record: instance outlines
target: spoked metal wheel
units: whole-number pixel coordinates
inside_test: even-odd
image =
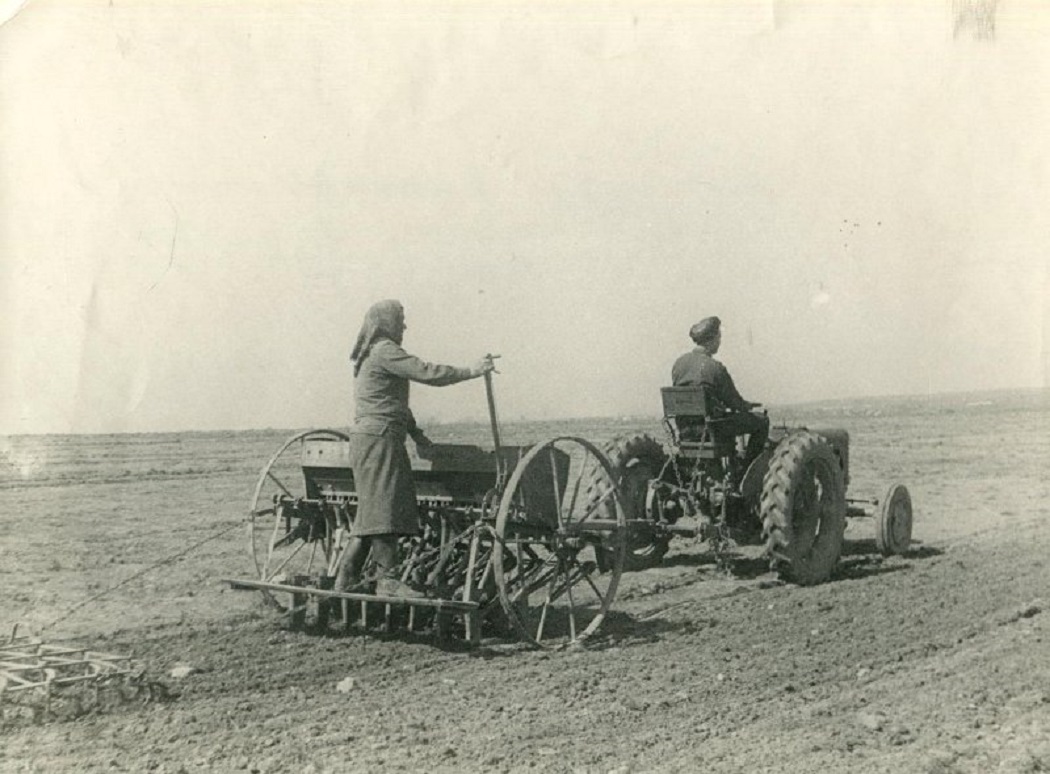
[[[576,437],[559,437],[532,448],[519,463],[507,483],[497,515],[492,560],[501,603],[513,626],[527,643],[542,647],[558,647],[587,639],[600,627],[614,599],[622,571],[626,547],[626,511],[615,473],[605,456],[592,443]],[[602,498],[588,498],[587,483],[604,476]]]
[[[251,500],[248,529],[250,550],[258,578],[262,581],[298,585],[333,573],[339,547],[339,538],[350,525],[346,508],[308,497],[302,469],[302,455],[307,442],[331,442],[335,453],[335,444],[348,441],[348,436],[340,431],[321,429],[300,433],[287,440],[262,469]],[[265,600],[285,610],[291,607],[290,595],[263,590]]]

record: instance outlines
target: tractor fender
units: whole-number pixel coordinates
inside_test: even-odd
[[[831,446],[840,464],[843,473],[845,485],[848,487],[850,481],[849,456],[849,449],[850,437],[847,430],[840,428],[818,428],[813,431],[825,438]]]
[[[773,448],[767,447],[754,459],[748,468],[740,484],[740,494],[744,499],[757,498],[761,495],[764,477],[773,453]]]

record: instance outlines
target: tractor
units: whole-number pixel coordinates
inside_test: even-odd
[[[850,499],[846,494],[849,481],[849,435],[846,430],[773,427],[761,453],[750,462],[744,457],[745,442],[726,429],[726,414],[705,386],[662,388],[663,420],[668,440],[666,446],[647,434],[620,436],[603,449],[616,475],[628,513],[628,531],[624,570],[643,570],[660,564],[674,535],[698,537],[708,542],[720,561],[735,544],[764,544],[772,568],[785,580],[802,585],[820,584],[830,577],[840,559],[847,517],[873,517],[876,522],[876,545],[883,555],[902,554],[909,549],[912,527],[912,501],[906,486],[894,483],[881,501]],[[591,498],[601,498],[605,484],[596,478],[589,490]]]

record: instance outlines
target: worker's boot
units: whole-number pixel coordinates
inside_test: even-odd
[[[374,585],[374,578],[363,577],[363,567],[368,556],[369,548],[360,538],[351,538],[351,541],[340,557],[334,585],[335,590],[348,593],[371,593]]]
[[[375,586],[374,581],[359,577],[348,577],[344,580],[340,579],[336,582],[335,590],[346,593],[368,594],[373,593]]]
[[[413,599],[426,598],[426,593],[421,589],[419,589],[398,578],[396,570],[392,570],[384,573],[377,582],[375,592],[377,596],[397,597],[400,598]]]
[[[374,586],[374,579],[367,578],[353,572],[350,568],[349,563],[345,563],[340,567],[334,583],[334,590],[346,593],[372,593]]]

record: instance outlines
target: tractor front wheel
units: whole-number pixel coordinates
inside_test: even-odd
[[[761,500],[761,514],[768,552],[776,569],[789,580],[802,585],[819,584],[829,578],[840,557],[845,526],[846,507],[844,475],[841,464],[830,443],[820,435],[807,431],[798,431],[784,438],[775,449],[764,478]]]

